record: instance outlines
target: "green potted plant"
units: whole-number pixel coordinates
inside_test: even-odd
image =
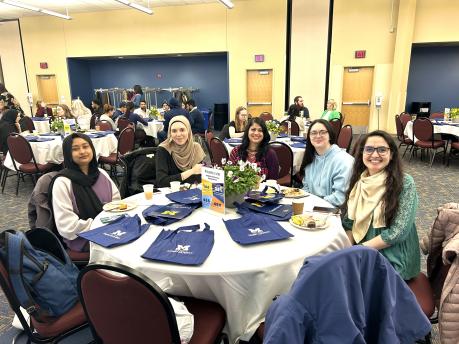
[[[451,108],[450,111],[450,117],[452,121],[452,122],[459,123],[459,108]]]
[[[225,173],[225,206],[228,208],[234,208],[233,202],[242,203],[247,192],[259,186],[259,184],[266,176],[260,176],[261,169],[257,164],[253,163],[240,161],[236,164],[234,164],[230,161],[227,162],[222,160],[223,165],[224,163],[223,169]]]
[[[57,117],[51,121],[50,128],[52,132],[56,132],[63,133],[64,131],[64,123],[62,119],[63,118]]]
[[[159,118],[160,114],[157,108],[156,107],[152,107],[149,111],[149,117],[156,120],[157,119]]]
[[[277,137],[281,130],[280,125],[277,121],[271,120],[267,121],[266,120],[266,124],[269,134],[270,132],[270,137],[272,141],[274,141],[278,138]]]

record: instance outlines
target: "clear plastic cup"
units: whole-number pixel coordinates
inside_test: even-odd
[[[153,191],[154,185],[152,184],[145,184],[147,185],[143,185],[144,195],[146,200],[151,200],[153,197]]]
[[[170,183],[170,188],[172,192],[176,192],[180,190],[180,186],[181,182],[179,181],[173,181],[171,182]]]

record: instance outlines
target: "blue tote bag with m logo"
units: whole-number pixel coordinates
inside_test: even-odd
[[[144,258],[157,261],[173,263],[185,265],[201,265],[208,257],[214,245],[214,232],[210,230],[209,225],[205,223],[205,228],[200,232],[200,225],[184,226],[174,230],[162,230],[156,239],[153,243],[142,256]]]

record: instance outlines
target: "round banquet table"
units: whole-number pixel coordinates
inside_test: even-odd
[[[107,261],[120,263],[139,271],[158,283],[168,276],[172,282],[167,292],[174,295],[194,297],[219,303],[226,310],[227,322],[224,330],[229,336],[231,342],[236,343],[239,339],[249,340],[262,321],[274,297],[279,294],[288,292],[300,269],[305,258],[315,255],[320,255],[351,246],[341,223],[340,218],[334,215],[329,218],[330,224],[326,229],[317,231],[307,231],[295,228],[287,222],[278,222],[295,237],[275,242],[244,246],[238,244],[232,240],[222,220],[241,217],[233,210],[228,210],[224,216],[205,209],[199,208],[186,218],[165,228],[172,229],[187,225],[208,223],[214,232],[215,241],[214,246],[209,256],[201,266],[185,266],[151,261],[140,257],[153,242],[164,227],[152,224],[143,236],[130,244],[108,249],[94,243],[90,244],[90,263],[99,263]],[[170,202],[163,194],[170,190],[164,187],[161,194],[155,194],[152,201],[146,201],[141,193],[126,199],[138,203],[137,208],[127,211],[129,215],[139,214],[144,224],[141,212],[152,204],[166,204]],[[305,210],[311,210],[314,205],[329,206],[328,202],[311,195],[305,198]],[[114,214],[103,212],[93,221],[92,228],[101,226],[100,218]],[[283,199],[282,203],[290,203],[290,199]]]
[[[29,142],[37,163],[42,164],[50,163],[59,164],[63,162],[62,139],[60,136],[44,136],[42,137],[52,138],[53,140],[42,142]],[[102,156],[106,157],[113,153],[115,153],[117,149],[117,139],[112,133],[99,138],[91,138],[96,151],[97,157]],[[14,170],[14,166],[9,151],[4,162],[4,166],[11,170]],[[20,165],[17,161],[15,166],[19,167]]]
[[[50,127],[49,118],[47,117],[32,117],[33,125],[34,123],[35,130],[37,130],[39,134],[48,133],[50,132]]]
[[[149,136],[156,138],[157,138],[157,133],[163,130],[164,126],[163,122],[162,121],[158,121],[154,120],[148,122],[148,126],[143,125],[142,123],[138,122],[137,126],[145,131],[146,135]]]
[[[446,122],[442,121],[433,121],[434,134],[447,134],[454,135],[458,137],[459,137],[459,123]],[[409,121],[406,125],[404,132],[404,133],[408,138],[412,139],[413,137],[413,121]],[[418,141],[418,140],[415,136],[414,138],[414,142]]]

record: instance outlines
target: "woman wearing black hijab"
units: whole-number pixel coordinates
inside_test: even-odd
[[[0,150],[5,156],[8,151],[7,138],[9,134],[15,132],[20,133],[21,129],[19,124],[20,116],[17,110],[12,109],[6,110],[0,120]]]
[[[65,169],[59,173],[52,188],[52,202],[56,227],[58,231],[70,249],[76,251],[88,251],[87,240],[77,237],[77,234],[90,229],[93,220],[102,210],[103,204],[120,199],[120,195],[116,186],[103,169],[98,168],[96,155],[94,147],[89,137],[83,134],[73,133],[64,139],[63,143],[64,165]]]

